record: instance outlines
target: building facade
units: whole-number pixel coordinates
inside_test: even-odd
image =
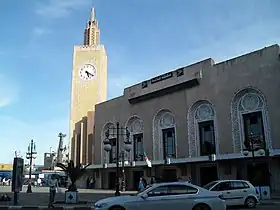
[[[70,158],[76,163],[86,164],[92,162],[92,150],[93,128],[93,118],[95,109],[95,105],[106,100],[107,96],[107,55],[104,46],[99,42],[100,32],[98,26],[98,22],[95,18],[94,13],[94,8],[91,12],[91,17],[87,24],[84,34],[84,45],[74,46],[73,63],[71,97],[70,130],[70,143],[69,147],[70,153]]]
[[[127,189],[135,189],[141,176],[149,178],[153,176],[162,180],[169,181],[175,180],[179,177],[185,179],[191,177],[194,183],[202,185],[217,179],[248,179],[256,185],[270,185],[273,190],[280,190],[280,172],[278,155],[280,155],[280,130],[278,125],[280,120],[280,68],[279,45],[274,45],[223,62],[217,63],[211,58],[164,74],[125,89],[123,96],[95,105],[95,124],[93,148],[93,165],[89,166],[96,178],[96,188],[114,188],[116,173],[116,148],[115,144],[116,134],[106,136],[105,134],[108,128],[115,128],[116,122],[120,122],[121,127],[129,129],[132,143],[132,151],[125,154],[129,163],[125,165],[126,185]],[[251,152],[246,152],[248,147],[247,140],[254,140],[254,160]],[[109,139],[112,148],[110,152],[104,151],[104,139]],[[152,168],[148,168],[143,156],[144,152],[152,162]],[[120,151],[124,147],[124,136],[119,136],[120,142]]]

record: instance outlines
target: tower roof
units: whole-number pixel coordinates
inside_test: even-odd
[[[93,21],[94,21],[95,17],[95,11],[93,7],[91,10],[91,16],[90,20]]]

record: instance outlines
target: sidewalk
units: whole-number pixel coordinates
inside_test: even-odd
[[[280,204],[280,193],[274,193],[272,194],[271,195],[271,199],[267,200],[260,200],[260,205],[269,205]]]
[[[272,193],[271,195],[271,199],[274,200],[280,200],[280,193]]]

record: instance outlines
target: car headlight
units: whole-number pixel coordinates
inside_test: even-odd
[[[97,208],[103,208],[107,206],[109,204],[105,203],[99,203],[94,205],[96,209]]]

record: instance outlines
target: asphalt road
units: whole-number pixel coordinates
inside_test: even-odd
[[[269,205],[261,205],[257,206],[258,207],[254,209],[256,210],[279,210],[280,208],[280,204],[271,204]],[[236,208],[229,208],[229,210],[238,210],[236,209],[241,210],[248,210],[248,208],[238,207],[234,207]]]
[[[48,192],[48,188],[42,187],[37,188],[33,187],[33,193],[28,194],[27,192],[26,194],[26,187],[24,187],[22,192],[19,195],[19,205],[24,206],[47,206],[48,204],[49,195]],[[90,206],[90,203],[106,197],[109,197],[114,195],[114,191],[106,190],[98,190],[84,189],[80,189],[78,194],[79,198],[79,201],[83,202],[79,205],[76,206],[78,207],[83,207]],[[279,199],[277,203],[277,201],[273,204],[269,203],[260,205],[255,209],[258,210],[279,210],[280,208],[280,202]],[[65,206],[65,204],[63,204],[64,198],[64,188],[62,192],[63,193],[57,193],[56,198],[57,203],[56,206]],[[0,186],[0,195],[6,193],[13,199],[13,193],[11,193],[10,187],[8,187]],[[12,204],[12,202],[0,202],[0,206],[7,206]],[[229,208],[233,210],[237,209],[244,210],[247,208],[236,207],[238,208]],[[135,192],[127,192],[124,194],[130,194]]]
[[[18,198],[18,203],[19,205],[28,206],[43,206],[48,205],[49,199],[49,189],[46,187],[33,187],[32,189],[32,193],[26,193],[26,187],[24,187],[22,191],[22,192],[19,193]],[[100,190],[84,189],[80,189],[78,195],[78,199],[81,203],[82,204],[86,205],[86,203],[91,203],[107,197],[114,196],[114,191],[110,190]],[[62,192],[56,194],[56,198],[55,199],[58,204],[59,205],[63,204],[65,199],[64,189],[61,188]],[[13,193],[11,192],[11,188],[7,186],[0,186],[0,195],[7,193],[13,200]],[[12,202],[0,202],[0,206],[7,205],[11,205]],[[129,194],[134,193],[133,191],[129,191],[124,193],[122,194]]]

